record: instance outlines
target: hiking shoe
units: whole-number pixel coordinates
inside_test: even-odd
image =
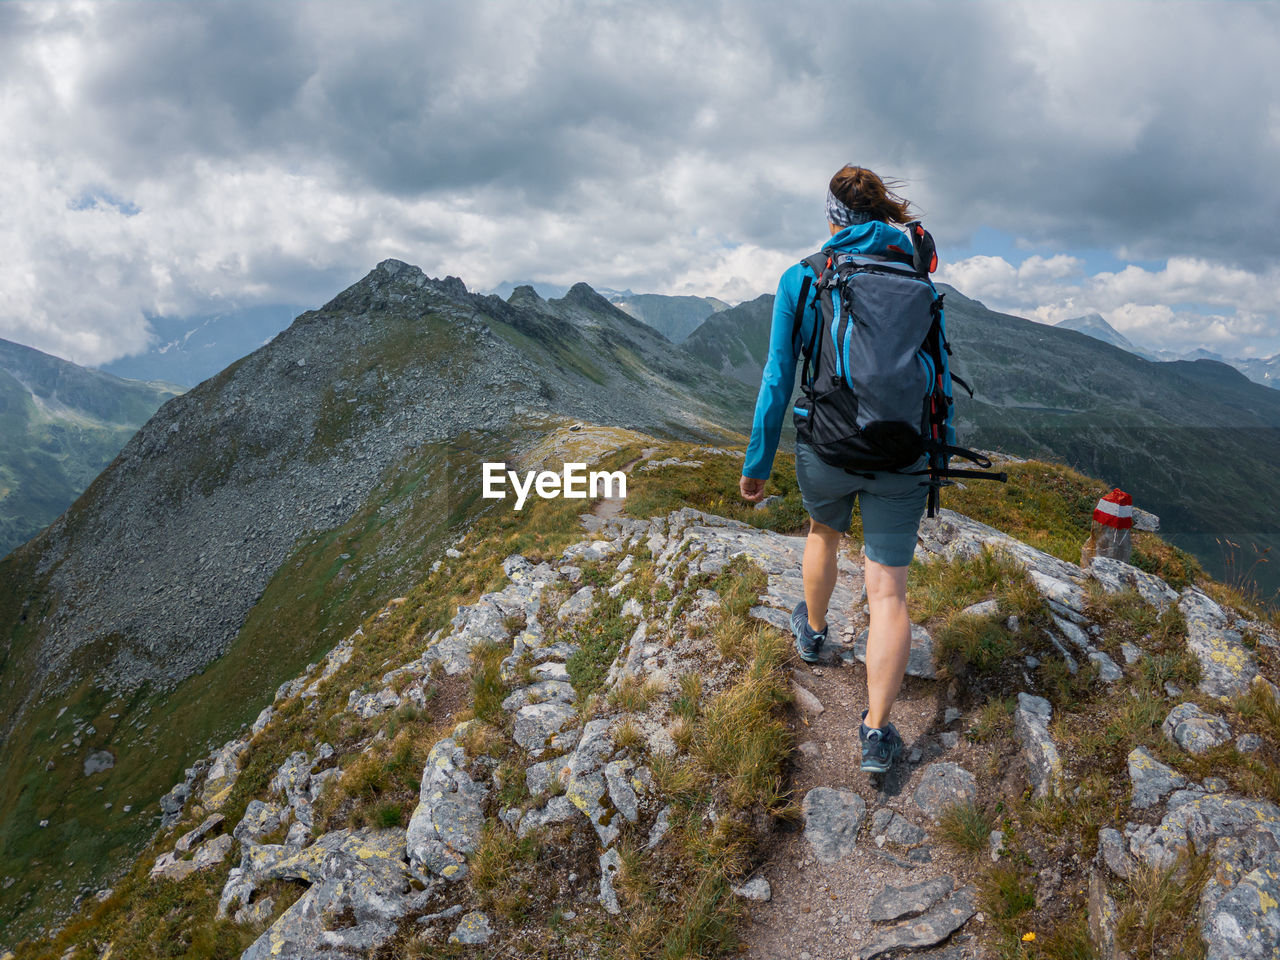
[[[861,770],[870,773],[886,773],[903,750],[903,742],[898,732],[891,722],[878,730],[869,729],[864,723],[868,711],[863,711],[862,717],[864,722],[860,726],[860,736],[862,751]]]
[[[794,609],[791,619],[791,627],[796,638],[795,642],[796,648],[802,660],[808,663],[820,663],[820,653],[827,636],[827,626],[820,632],[813,631],[808,622],[806,601],[801,600]]]

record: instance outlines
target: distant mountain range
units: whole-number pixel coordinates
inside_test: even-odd
[[[624,312],[661,333],[673,343],[681,343],[709,316],[730,306],[725,302],[714,297],[674,296],[655,294],[637,294],[630,290],[618,290],[606,287],[599,287],[594,290]],[[507,281],[497,286],[491,293],[505,299],[519,286],[528,286],[545,298],[559,298],[565,296],[569,288],[560,285],[537,282],[514,283]]]
[[[688,296],[669,296],[650,294],[623,294],[609,297],[610,301],[625,312],[662,333],[675,344],[683,343],[704,321],[720,312],[730,309],[730,305],[716,298]]]
[[[189,388],[216,374],[232,363],[266,343],[291,323],[307,307],[288,304],[270,304],[194,317],[152,317],[148,320],[158,342],[146,351],[117,359],[103,365],[99,368],[118,377],[142,380],[162,380]]]
[[[170,383],[128,380],[87,368],[0,338],[0,557],[29,539],[56,518],[112,460],[129,438],[165,401],[183,392],[181,388]]]
[[[1140,348],[1109,324],[1101,315],[1095,313],[1061,321],[1055,325],[1060,328],[1077,331],[1149,360],[1158,361],[1179,361],[1210,360],[1232,366],[1254,382],[1280,390],[1280,353],[1270,358],[1238,359],[1229,358],[1202,348],[1182,353],[1166,350],[1148,351]]]
[[[1083,333],[1096,339],[1150,360],[1160,359],[1153,354],[1139,348],[1107,322],[1100,314],[1096,313],[1064,320],[1057,323],[1056,327]]]

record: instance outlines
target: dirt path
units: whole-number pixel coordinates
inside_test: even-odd
[[[866,811],[853,854],[829,866],[817,862],[800,822],[791,832],[773,834],[765,849],[766,862],[760,872],[773,888],[770,902],[751,905],[752,920],[745,931],[746,956],[757,960],[855,958],[885,924],[872,924],[866,917],[867,904],[887,883],[898,887],[917,884],[949,873],[958,888],[971,881],[972,869],[931,836],[913,848],[874,838],[871,822],[876,811],[886,807],[932,833],[935,827],[912,800],[923,766],[940,758],[965,765],[965,746],[945,747],[940,734],[961,729],[959,720],[944,726],[947,688],[937,681],[908,677],[891,716],[907,744],[906,755],[886,776],[874,778],[860,771],[859,723],[866,704],[865,668],[858,663],[812,668],[801,664],[794,675],[798,684],[814,694],[825,709],[816,718],[797,709],[792,724],[799,748],[792,777],[797,804],[816,786],[851,790],[866,801]],[[943,945],[904,955],[958,959],[981,956],[973,931],[981,925],[976,917]],[[866,617],[860,609],[850,617],[854,634],[865,626]],[[862,594],[861,566],[852,593]],[[853,635],[841,639],[851,647]]]
[[[618,516],[622,511],[626,502],[625,497],[609,497],[603,498],[592,507],[591,512],[595,516],[605,520]],[[620,470],[625,474],[633,467],[642,460],[647,460],[657,448],[651,447],[642,451],[642,455],[624,465]]]

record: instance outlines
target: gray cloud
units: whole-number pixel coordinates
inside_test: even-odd
[[[1266,68],[1280,52],[1280,9],[1258,4],[769,3],[338,4],[314,3],[0,4],[0,122],[17,134],[0,145],[0,201],[14,214],[0,230],[0,255],[13,269],[0,275],[0,334],[94,363],[142,344],[144,311],[194,311],[227,300],[321,301],[384,255],[400,256],[482,288],[516,276],[745,297],[771,289],[777,270],[820,239],[822,185],[835,167],[850,158],[904,179],[943,247],[964,244],[980,225],[1005,232],[1050,252],[1098,248],[1156,262],[1179,256],[1262,273],[1280,252],[1272,227],[1280,210],[1271,171],[1280,167],[1280,74]],[[88,195],[109,196],[121,206],[74,209]]]

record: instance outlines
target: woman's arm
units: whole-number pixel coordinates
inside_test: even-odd
[[[797,299],[804,275],[808,268],[802,264],[796,264],[787,270],[780,279],[775,298],[771,323],[769,354],[763,372],[756,404],[751,438],[745,457],[740,491],[744,499],[756,501],[762,498],[764,482],[770,476],[783,422],[794,384],[797,359],[797,345],[792,339]],[[758,480],[758,486],[747,483]]]

